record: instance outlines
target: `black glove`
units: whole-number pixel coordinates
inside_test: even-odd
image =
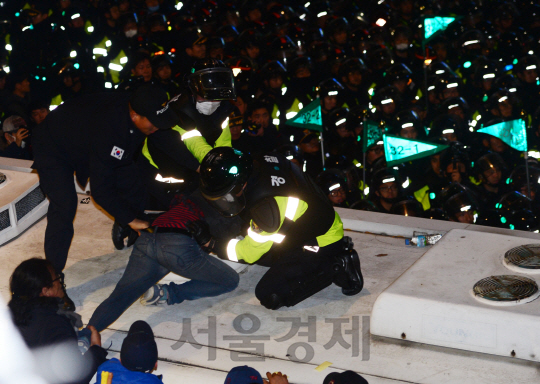
[[[112,240],[114,245],[116,249],[121,250],[125,247],[124,239],[128,238],[128,242],[127,246],[132,246],[138,236],[137,232],[131,229],[130,225],[123,225],[115,221],[113,225],[112,232]]]
[[[197,220],[189,223],[186,226],[187,229],[199,245],[203,245],[209,242],[212,238],[209,228],[207,223],[201,220]]]

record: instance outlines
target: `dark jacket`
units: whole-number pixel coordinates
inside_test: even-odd
[[[37,169],[64,166],[72,167],[80,184],[85,185],[88,179],[91,179],[92,195],[99,204],[120,223],[127,224],[137,217],[137,212],[130,202],[131,197],[144,192],[137,167],[134,162],[134,157],[146,136],[133,124],[129,114],[129,94],[117,93],[97,93],[69,100],[50,113],[42,124],[34,130],[33,147],[35,160],[33,168]]]
[[[57,305],[35,307],[31,312],[31,319],[27,325],[18,327],[19,330],[29,348],[31,349],[48,346],[65,342],[75,359],[82,359],[85,367],[90,367],[88,374],[82,379],[72,383],[77,384],[89,383],[99,366],[106,361],[107,351],[99,346],[93,346],[83,355],[80,354],[77,344],[77,334],[73,325],[68,317],[57,313]],[[49,368],[44,364],[39,366],[40,369]],[[47,376],[47,371],[43,373]]]
[[[0,149],[0,157],[12,158],[17,159],[31,160],[32,158],[31,154],[30,153],[27,148],[23,148],[18,146],[15,142],[13,142],[5,147],[4,150]]]

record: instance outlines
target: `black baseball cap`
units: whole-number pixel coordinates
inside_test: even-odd
[[[127,335],[122,344],[120,355],[121,362],[124,367],[132,371],[146,372],[150,371],[154,368],[158,358],[158,352],[157,347],[151,327],[144,321],[140,320],[133,323],[130,328]]]
[[[169,129],[178,124],[179,118],[169,106],[169,102],[167,94],[161,87],[153,85],[142,85],[133,94],[130,99],[130,106],[136,113],[148,119],[153,125],[159,129]]]
[[[341,373],[335,372],[328,374],[324,380],[322,384],[369,384],[367,380],[358,374],[354,372],[349,370]]]

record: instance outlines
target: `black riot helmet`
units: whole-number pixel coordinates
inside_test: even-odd
[[[436,117],[433,122],[431,129],[429,133],[429,139],[435,139],[441,137],[443,137],[450,141],[461,141],[466,133],[464,124],[456,115],[448,114],[443,114]]]
[[[280,153],[288,160],[292,162],[296,162],[302,169],[304,165],[304,159],[302,153],[299,148],[299,147],[293,144],[284,144],[276,149],[276,152]]]
[[[349,23],[346,18],[342,17],[337,17],[337,18],[330,20],[327,24],[325,28],[325,34],[331,39],[332,39],[334,34],[341,32],[348,32],[350,29]]]
[[[234,78],[232,70],[226,67],[222,61],[210,58],[205,58],[196,61],[191,69],[190,74],[187,75],[187,82],[190,89],[193,93],[207,100],[231,100],[236,99],[236,92],[234,84]]]
[[[385,79],[387,84],[390,85],[397,81],[404,81],[408,82],[412,76],[412,72],[404,63],[400,63],[392,66],[386,71]]]
[[[333,191],[339,188],[341,188],[345,191],[349,190],[347,182],[346,177],[343,172],[334,168],[330,168],[320,173],[317,177],[316,180],[317,185],[321,188],[325,195],[329,195]]]
[[[494,208],[498,209],[502,212],[514,212],[526,209],[530,209],[531,205],[531,200],[524,195],[516,191],[511,191],[502,196],[496,204]]]
[[[318,85],[319,98],[322,100],[328,96],[334,96],[339,98],[341,92],[343,92],[344,88],[335,78],[331,78],[323,81]]]
[[[527,55],[519,59],[518,63],[514,66],[514,71],[515,73],[519,73],[523,72],[527,70],[534,70],[538,73],[540,73],[540,61],[536,56],[532,55]]]
[[[494,87],[499,89],[502,90],[506,90],[510,93],[514,95],[515,95],[518,89],[519,87],[520,89],[520,84],[519,80],[515,78],[512,74],[506,74],[496,78],[496,79],[494,83]]]
[[[296,77],[297,71],[301,69],[307,69],[311,73],[313,66],[311,58],[307,56],[301,56],[303,57],[298,57],[294,59],[288,64],[287,71],[291,78]]]
[[[368,53],[368,67],[373,70],[376,71],[384,70],[390,66],[392,62],[392,55],[387,48],[380,48]]]
[[[232,70],[234,78],[240,89],[244,90],[255,86],[256,79],[253,62],[249,58],[245,57],[236,57],[230,59],[226,61],[226,65]]]
[[[346,125],[348,130],[357,133],[357,127],[363,127],[364,120],[369,116],[370,112],[367,106],[362,105],[358,105],[349,110],[346,119]]]
[[[422,125],[421,121],[418,116],[413,110],[407,109],[408,110],[403,110],[396,114],[393,124],[395,134],[400,135],[402,129],[415,128],[417,135],[422,135]]]
[[[354,72],[358,72],[361,74],[365,74],[368,70],[362,59],[358,58],[349,58],[344,61],[341,65],[339,69],[339,74],[340,78],[345,77]]]
[[[452,97],[459,96],[461,89],[461,81],[459,77],[450,73],[445,72],[437,78],[435,84],[435,88],[434,90],[438,97],[441,101],[447,98]],[[450,95],[446,93],[452,90],[457,90],[458,95]]]
[[[441,104],[440,109],[439,108],[440,113],[446,113],[459,115],[458,113],[452,112],[452,109],[457,108],[461,108],[461,109],[466,120],[469,112],[469,106],[466,100],[462,97],[452,97],[444,100]]]
[[[260,69],[259,74],[262,80],[269,80],[281,76],[283,80],[285,80],[286,74],[286,70],[282,63],[277,60],[274,60],[267,63]]]
[[[484,172],[491,169],[495,169],[500,171],[504,173],[507,167],[506,164],[500,155],[496,153],[489,153],[484,155],[477,160],[474,165],[474,170],[477,176],[482,179],[484,178]]]
[[[298,49],[297,45],[291,40],[291,38],[285,35],[281,37],[276,37],[269,46],[271,55],[274,59],[278,60],[286,65],[295,57]]]
[[[393,86],[386,86],[376,91],[372,99],[372,104],[375,106],[380,106],[385,104],[394,103],[396,104],[396,108],[400,104],[401,98],[397,89]]]
[[[449,185],[442,189],[436,197],[436,201],[435,202],[437,206],[444,206],[449,199],[455,195],[464,192],[468,194],[474,199],[474,193],[470,189],[463,185],[457,182],[453,182],[449,184]]]
[[[498,66],[494,62],[488,61],[487,62],[481,63],[475,68],[474,75],[474,81],[475,85],[480,86],[485,82],[490,81],[494,82],[498,74]]]
[[[343,107],[339,108],[335,108],[328,116],[328,122],[326,127],[329,131],[334,132],[341,128],[347,128],[346,123],[347,116],[350,109]]]
[[[520,165],[513,170],[507,182],[511,186],[513,190],[524,193],[527,189],[527,171],[524,165]],[[540,168],[535,166],[531,166],[528,171],[529,181],[531,192],[535,193],[539,191],[540,183]]]
[[[378,191],[379,187],[383,184],[393,182],[397,184],[399,191],[401,188],[401,178],[399,174],[399,171],[393,168],[381,168],[374,173],[372,177],[371,184],[370,186],[372,191]]]
[[[245,207],[246,202],[245,197],[242,191],[253,169],[253,163],[250,156],[230,147],[218,147],[211,150],[204,158],[200,167],[200,187],[203,197],[224,216],[231,217],[240,213]]]
[[[430,65],[429,65],[427,69],[429,75],[439,76],[446,73],[448,74],[455,75],[455,72],[444,62],[442,62],[432,61]]]
[[[444,206],[444,210],[448,217],[457,221],[458,221],[456,215],[457,215],[463,212],[467,212],[471,211],[474,212],[478,210],[478,207],[476,202],[469,193],[465,192],[460,192],[451,197],[445,202]]]

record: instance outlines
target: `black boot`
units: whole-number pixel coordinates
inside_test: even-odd
[[[69,297],[67,294],[66,287],[64,280],[64,273],[60,273],[59,275],[60,279],[60,282],[62,286],[62,289],[64,293],[63,302],[60,304],[61,308],[59,308],[68,311],[75,311],[76,308],[74,303]]]
[[[350,296],[358,294],[363,288],[363,278],[360,265],[360,261],[357,252],[353,249],[345,249],[340,255],[336,256],[336,262],[334,265],[335,276],[334,274],[334,283],[342,288],[342,293],[345,295]]]
[[[112,240],[114,245],[116,249],[121,250],[125,247],[124,239],[128,238],[127,247],[131,246],[135,242],[138,237],[137,232],[133,230],[127,225],[123,225],[115,221],[113,225],[112,232]]]

